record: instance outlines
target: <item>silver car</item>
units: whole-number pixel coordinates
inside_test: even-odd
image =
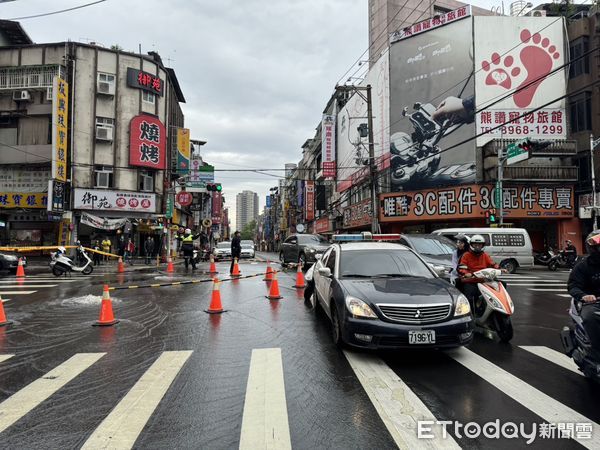
[[[217,244],[213,251],[214,256],[216,261],[217,260],[227,258],[231,258],[231,242],[225,241],[226,242],[221,242]]]

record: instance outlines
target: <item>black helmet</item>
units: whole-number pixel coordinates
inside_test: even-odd
[[[600,253],[600,230],[593,230],[586,238],[586,246],[589,254],[590,253]]]
[[[465,235],[463,234],[457,234],[455,237],[456,242],[462,242],[466,245],[468,246],[469,244],[470,239]]]

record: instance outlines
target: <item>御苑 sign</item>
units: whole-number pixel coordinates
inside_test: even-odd
[[[156,117],[147,114],[143,114],[133,118],[130,123],[130,155],[129,164],[132,166],[138,166],[151,168],[160,170],[164,170],[166,166],[166,135],[165,128],[161,121]]]
[[[148,91],[158,95],[162,96],[164,92],[164,84],[163,80],[155,75],[133,68],[127,68],[127,85],[131,87]]]
[[[74,191],[74,209],[102,211],[122,211],[137,212],[156,213],[156,194],[124,191],[113,191],[90,189],[76,188]]]
[[[48,193],[10,193],[0,192],[0,208],[14,208],[37,209],[46,209],[48,202]]]
[[[52,120],[53,124],[52,129],[52,172],[51,177],[60,181],[66,182],[67,178],[67,143],[68,135],[67,131],[68,119],[68,83],[62,78],[55,76],[53,80],[53,107]]]

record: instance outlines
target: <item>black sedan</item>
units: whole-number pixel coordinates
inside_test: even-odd
[[[333,244],[315,265],[310,274],[309,289],[313,289],[317,304],[324,309],[332,324],[334,342],[338,345],[348,345],[369,348],[438,348],[455,347],[469,344],[473,337],[473,322],[468,300],[456,289],[438,276],[426,262],[412,250],[399,244],[371,242]]]

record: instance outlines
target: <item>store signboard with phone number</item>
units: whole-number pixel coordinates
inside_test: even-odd
[[[560,109],[544,109],[521,116],[525,111],[516,109],[514,110],[503,110],[483,111],[478,113],[477,118],[477,134],[487,133],[496,137],[513,138],[523,137],[552,138],[563,138],[566,132],[566,115],[564,110]]]

